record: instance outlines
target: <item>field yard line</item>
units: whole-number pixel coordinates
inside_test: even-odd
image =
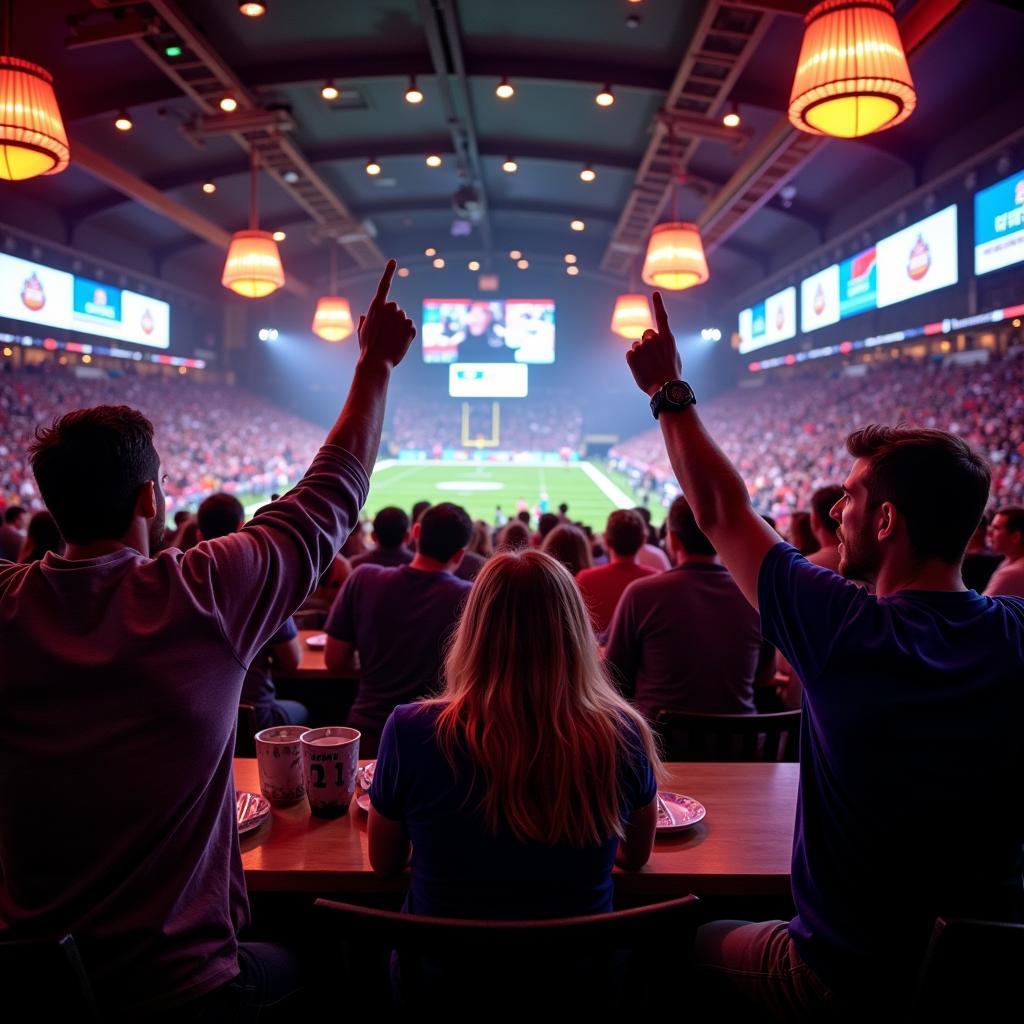
[[[629,497],[606,476],[589,462],[576,463],[577,465],[601,491],[611,501],[619,508],[633,508],[636,504],[635,500]]]
[[[395,475],[390,475],[383,481],[378,482],[390,485],[411,475],[419,470],[422,464],[419,463],[406,470]],[[398,465],[399,463],[393,461],[392,465]],[[374,468],[375,475],[377,467]]]
[[[392,458],[385,458],[387,459],[382,459],[376,462],[373,471],[375,473],[380,470],[385,470],[394,465],[398,464],[399,460]]]

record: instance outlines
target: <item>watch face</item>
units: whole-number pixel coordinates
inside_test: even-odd
[[[673,382],[666,387],[665,394],[667,401],[675,405],[683,405],[689,403],[692,399],[692,391],[688,385],[682,382]]]

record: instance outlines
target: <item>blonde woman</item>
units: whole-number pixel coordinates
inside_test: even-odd
[[[404,869],[412,847],[411,884],[405,907],[411,913],[472,918],[532,918],[598,913],[612,910],[612,867],[641,868],[651,855],[657,818],[656,779],[661,770],[649,726],[611,687],[598,655],[588,616],[575,583],[563,565],[541,552],[531,550],[494,555],[476,579],[445,663],[445,690],[435,699],[396,708],[384,730],[371,793],[369,856],[375,872],[387,875]]]

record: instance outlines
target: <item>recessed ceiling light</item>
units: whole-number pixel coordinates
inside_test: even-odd
[[[524,258],[517,260],[517,267],[522,270],[528,269],[529,265],[529,261]]]
[[[580,170],[579,176],[581,180],[588,183],[593,182],[596,178],[596,171],[589,165]]]
[[[417,87],[415,76],[410,76],[410,81],[405,94],[405,99],[407,103],[415,105],[421,103],[424,98],[422,91]]]
[[[614,104],[615,98],[610,84],[606,84],[595,97],[595,102],[600,106],[605,107],[609,107]]]
[[[468,264],[468,269],[471,271],[477,271],[480,269],[480,265],[479,261],[475,260],[471,260]]]
[[[515,173],[518,169],[518,163],[510,156],[505,159],[502,165],[502,170],[508,173]]]
[[[740,125],[741,121],[738,105],[734,102],[731,106],[730,110],[723,116],[722,123],[727,127],[736,127]]]
[[[402,267],[398,269],[397,273],[399,277],[405,278],[409,276],[411,271],[406,267]]]
[[[517,260],[522,257],[522,253],[519,249],[514,249],[509,252],[509,258],[513,260]]]
[[[585,222],[579,219],[575,219],[571,221],[570,226],[573,231],[581,232],[585,230]]]
[[[238,106],[237,100],[232,96],[224,96],[219,102],[219,106],[222,111],[228,113],[234,112]]]
[[[255,18],[263,16],[267,13],[267,3],[260,0],[240,0],[238,7],[241,14],[247,17]]]
[[[375,158],[371,158],[365,166],[366,173],[371,176],[378,176],[381,172],[381,165],[377,162]]]
[[[277,230],[273,232],[272,237],[275,242],[280,242],[285,240],[287,236],[285,231],[281,230]]]
[[[441,269],[445,267],[445,262],[444,258],[439,256],[432,261],[432,265],[437,269]]]
[[[438,154],[428,154],[425,161],[427,166],[436,168],[442,166],[442,157]]]
[[[327,101],[332,101],[337,99],[341,93],[332,80],[328,79],[321,88],[320,93],[322,98]]]
[[[564,255],[564,261],[568,264],[576,264],[577,260],[576,254],[568,253]]]
[[[215,182],[211,181],[205,181],[202,186],[202,191],[206,194],[212,194],[216,192],[217,188]]]
[[[571,265],[566,267],[566,271],[568,275],[573,276],[577,276],[580,272],[578,266]]]
[[[285,182],[289,184],[295,184],[299,179],[299,174],[294,170],[288,170],[283,173],[282,177]]]
[[[424,250],[424,255],[428,257],[432,257],[436,255],[437,251],[435,247],[429,247]]]
[[[504,75],[495,90],[497,96],[502,99],[508,99],[514,96],[516,90]]]
[[[133,127],[133,123],[129,114],[125,111],[121,111],[117,116],[114,122],[114,125],[117,130],[125,132],[130,131]]]

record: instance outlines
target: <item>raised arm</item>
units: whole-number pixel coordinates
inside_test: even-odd
[[[693,404],[682,410],[661,412],[659,420],[673,471],[692,508],[698,524],[714,545],[724,563],[749,602],[756,609],[758,575],[764,555],[781,539],[753,509],[743,480],[704,427]],[[639,388],[652,397],[666,381],[682,379],[682,367],[660,292],[653,292],[657,331],[647,330],[627,353],[627,362]]]

